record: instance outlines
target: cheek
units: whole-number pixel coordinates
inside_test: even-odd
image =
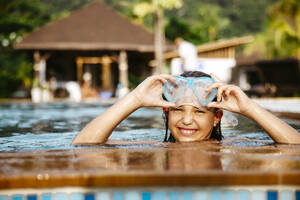
[[[178,120],[178,116],[177,118],[176,116],[171,114],[170,112],[169,115],[168,126],[171,132],[172,132],[172,131],[175,127],[175,126],[179,119]]]
[[[196,117],[195,116],[195,120],[196,120],[198,124],[213,125],[214,123],[214,115],[209,113],[210,114],[200,115]]]

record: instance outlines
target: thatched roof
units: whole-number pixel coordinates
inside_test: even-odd
[[[60,20],[51,23],[29,34],[19,43],[15,45],[15,49],[36,50],[131,50],[145,52],[154,52],[154,34],[141,26],[133,23],[127,18],[118,13],[112,8],[98,1],[95,1],[73,12],[68,16]]]

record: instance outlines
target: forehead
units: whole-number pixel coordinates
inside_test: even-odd
[[[186,109],[195,110],[199,110],[213,112],[216,110],[213,108],[209,108],[205,106],[198,107],[193,105],[181,105],[176,108]]]

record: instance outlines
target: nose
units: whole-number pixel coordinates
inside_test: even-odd
[[[188,125],[192,124],[193,120],[193,118],[192,113],[188,112],[184,112],[183,119],[183,123],[184,125]]]

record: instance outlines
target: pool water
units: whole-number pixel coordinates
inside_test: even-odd
[[[0,103],[0,151],[5,152],[17,152],[43,150],[65,150],[83,147],[70,145],[73,139],[87,123],[104,111],[110,106],[109,104],[91,103],[61,103],[43,104],[21,103]],[[143,141],[147,140],[163,142],[165,132],[164,127],[165,127],[161,109],[157,108],[142,108],[133,113],[116,128],[110,138],[111,140],[134,141]],[[243,146],[259,146],[268,145],[273,143],[272,139],[256,124],[247,118],[237,115],[239,123],[235,128],[224,120],[222,120],[222,130],[225,140],[231,137],[240,137],[246,139],[240,140],[236,140],[230,143],[230,145]],[[152,148],[152,145],[123,145],[103,145],[98,148],[113,148],[117,147],[122,148]],[[300,129],[300,124],[286,121],[288,123],[299,131]]]

